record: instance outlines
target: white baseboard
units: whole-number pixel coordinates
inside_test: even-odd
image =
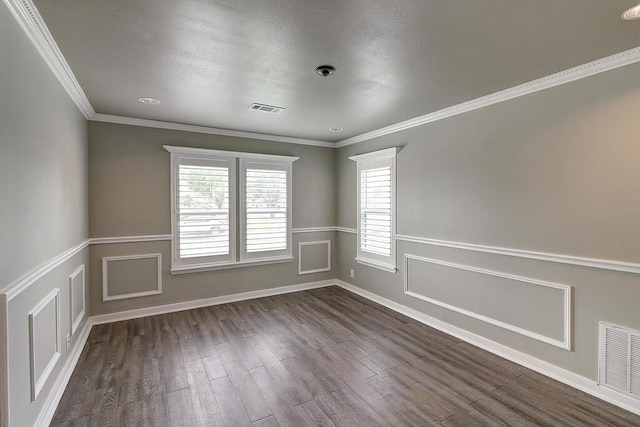
[[[506,359],[570,386],[636,414],[640,415],[640,405],[637,400],[611,390],[599,386],[597,382],[511,348],[429,316],[423,313],[340,280],[336,280],[336,284],[345,289],[425,324]]]
[[[35,426],[49,426],[55,413],[57,407],[74,370],[91,331],[93,324],[90,317],[86,322],[76,341],[66,362],[62,370],[58,376],[48,397],[35,423]]]
[[[267,289],[258,291],[253,291],[236,294],[164,305],[145,308],[102,315],[92,316],[93,324],[102,324],[125,320],[192,309],[258,298],[283,294],[336,285],[336,280],[327,280]]]

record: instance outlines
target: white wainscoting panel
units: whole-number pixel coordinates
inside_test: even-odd
[[[161,294],[162,292],[162,256],[159,252],[152,254],[142,254],[118,256],[104,257],[102,259],[103,298],[103,301],[108,301],[132,298]],[[123,261],[142,260],[145,259],[156,259],[157,267],[157,274],[153,273],[156,280],[156,288],[148,290],[133,292],[129,293],[111,294],[109,291],[109,264]]]
[[[571,341],[572,319],[571,300],[572,286],[543,281],[537,279],[509,274],[445,261],[408,254],[405,254],[404,269],[404,294],[425,301],[467,316],[531,338],[552,345],[571,351]],[[562,299],[561,303],[563,308],[562,331],[563,336],[562,340],[539,333],[493,318],[475,312],[434,298],[415,291],[411,287],[409,276],[410,260],[443,266],[514,281],[562,291]]]
[[[28,314],[29,322],[30,354],[31,380],[31,401],[35,400],[46,382],[61,354],[60,333],[60,290],[57,288],[48,295]]]
[[[69,276],[70,314],[71,335],[74,335],[80,323],[84,317],[86,312],[85,301],[85,268],[84,263]]]
[[[331,240],[321,240],[323,241],[299,242],[298,245],[298,274],[300,275],[331,271]],[[326,244],[326,266],[319,266],[316,268],[309,269],[307,270],[303,270],[303,259],[305,252],[304,248],[308,247],[317,246],[321,246]]]

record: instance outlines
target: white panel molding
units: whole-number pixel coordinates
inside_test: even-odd
[[[31,382],[31,400],[35,401],[54,368],[57,361],[61,355],[60,332],[60,298],[59,300],[60,291],[58,287],[48,295],[32,310],[28,313],[29,323],[30,362]],[[43,372],[39,376],[36,370],[36,360],[35,321],[39,313],[51,303],[55,304],[55,351],[51,356]]]
[[[110,237],[106,237],[90,238],[90,244],[93,245],[109,244],[130,243],[149,242],[164,241],[171,241],[171,234],[163,234],[161,235],[148,235],[132,236]]]
[[[336,280],[337,285],[347,290],[393,310],[457,338],[525,367],[596,397],[636,414],[640,415],[640,408],[636,400],[617,392],[598,386],[597,382],[542,360],[516,350],[486,338],[427,315],[421,312],[340,280]]]
[[[34,46],[35,46],[42,57],[84,116],[88,119],[95,115],[95,112],[52,36],[32,1],[28,0],[4,0],[5,3]]]
[[[93,316],[91,319],[94,324],[101,324],[155,315],[175,312],[210,306],[278,295],[307,290],[321,288],[336,285],[336,280],[328,280],[285,286],[222,296],[164,305],[100,315]]]
[[[9,302],[36,281],[87,247],[91,241],[88,239],[56,256],[51,259],[22,277],[2,290],[0,293],[5,294]]]
[[[297,228],[293,228],[292,231],[293,234],[309,233],[326,232],[332,232],[336,231],[336,227],[332,227],[328,226],[329,227],[319,227]]]
[[[85,315],[86,311],[86,297],[85,292],[86,286],[85,282],[86,278],[85,273],[85,265],[83,264],[75,270],[69,277],[69,287],[70,303],[69,308],[71,329],[70,334],[73,336]],[[76,278],[80,278],[79,286],[81,286],[82,310],[74,317],[73,309],[75,300],[74,299],[75,290],[74,285]]]
[[[331,142],[291,137],[251,132],[224,129],[202,126],[192,125],[129,117],[103,114],[98,113],[88,119],[92,121],[138,126],[188,132],[253,139],[277,142],[335,148],[336,144]]]
[[[57,377],[50,393],[46,399],[35,423],[35,426],[49,426],[52,420],[56,410],[79,359],[90,333],[93,323],[90,317],[85,323],[76,341],[67,357],[66,361],[60,373]]]
[[[0,427],[9,427],[9,383],[8,374],[9,370],[8,361],[8,330],[9,326],[8,317],[8,300],[5,294],[0,294]]]
[[[321,241],[299,242],[298,245],[298,275],[302,275],[323,272],[331,271],[331,240],[325,240]],[[316,245],[327,245],[327,267],[311,270],[302,270],[302,248],[305,246],[313,246]]]
[[[404,294],[484,322],[560,348],[571,350],[572,311],[571,302],[572,286],[554,283],[517,275],[509,274],[430,258],[422,257],[405,253],[404,267]],[[449,304],[410,290],[409,285],[409,260],[424,262],[472,272],[511,280],[560,290],[563,292],[563,339],[562,341],[523,328]]]
[[[123,299],[127,299],[146,296],[162,294],[162,254],[158,253],[151,254],[141,254],[104,257],[102,259],[102,272],[103,302]],[[108,263],[120,261],[146,259],[152,259],[152,258],[156,259],[157,267],[157,273],[156,277],[157,281],[157,288],[153,290],[123,294],[113,295],[109,295],[108,288]]]
[[[458,249],[516,257],[535,260],[545,261],[587,267],[638,274],[640,273],[640,264],[613,260],[591,258],[549,253],[482,245],[433,239],[404,235],[396,235],[397,240],[415,243],[453,248]]]
[[[335,146],[339,148],[409,129],[498,103],[568,83],[600,73],[635,63],[640,61],[640,46],[632,49],[625,51],[581,65],[509,88],[424,115],[372,131],[339,141]]]

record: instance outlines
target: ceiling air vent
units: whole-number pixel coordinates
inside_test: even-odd
[[[278,114],[285,110],[285,108],[281,107],[274,106],[256,103],[254,103],[250,105],[249,109],[255,111],[268,112],[266,113]]]
[[[640,400],[640,332],[601,322],[600,323],[599,380],[599,384]]]

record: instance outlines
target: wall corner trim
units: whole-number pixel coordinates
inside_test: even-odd
[[[599,386],[596,381],[584,377],[542,360],[534,357],[447,323],[416,310],[363,289],[341,280],[336,280],[338,286],[416,320],[427,325],[523,366],[603,400],[636,414],[640,415],[640,408],[637,404],[637,400]]]

